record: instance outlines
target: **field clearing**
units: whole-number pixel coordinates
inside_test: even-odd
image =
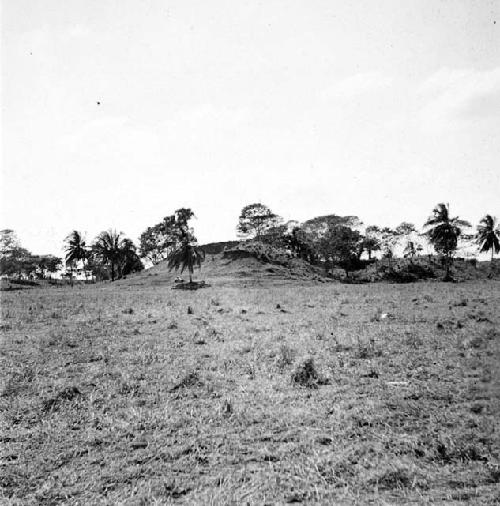
[[[459,283],[374,284],[364,285],[275,283],[268,286],[214,286],[195,292],[172,291],[168,286],[113,284],[3,292],[0,388],[1,436],[0,484],[2,504],[287,504],[405,504],[409,503],[496,504],[500,502],[500,281]]]

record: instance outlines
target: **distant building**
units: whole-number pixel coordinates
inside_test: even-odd
[[[85,268],[85,264],[81,261],[77,261],[75,262],[67,263],[63,269],[57,273],[61,276],[56,279],[67,279],[77,281],[96,281],[96,277],[91,270]]]

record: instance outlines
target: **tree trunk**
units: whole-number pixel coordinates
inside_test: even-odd
[[[445,281],[450,281],[451,279],[450,270],[451,262],[451,258],[448,256],[446,256],[446,268]]]
[[[115,279],[115,267],[114,262],[111,262],[111,277],[112,283]]]

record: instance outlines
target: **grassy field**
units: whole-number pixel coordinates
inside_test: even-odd
[[[279,282],[253,287],[215,285],[196,292],[173,291],[166,285],[109,284],[3,292],[0,379],[0,463],[1,504],[238,504],[462,504],[498,504],[500,500],[500,281],[485,281],[454,284],[433,283],[352,285]]]

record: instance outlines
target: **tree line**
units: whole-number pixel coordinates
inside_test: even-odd
[[[461,238],[476,243],[479,252],[491,252],[491,259],[500,252],[500,230],[494,217],[488,214],[481,219],[474,234],[464,233],[472,225],[464,219],[451,216],[449,206],[441,203],[436,206],[420,231],[413,223],[403,222],[394,228],[371,225],[364,227],[358,216],[339,216],[334,214],[312,218],[302,223],[294,220],[286,222],[263,203],[253,203],[242,208],[236,228],[240,240],[260,241],[288,251],[293,255],[313,264],[322,264],[325,268],[340,267],[349,275],[350,271],[361,268],[373,260],[377,252],[384,258],[391,260],[399,247],[404,257],[411,261],[424,250],[417,238],[425,238],[442,258],[446,269],[446,279],[450,278],[450,267]],[[203,249],[198,247],[197,240],[188,222],[195,216],[190,208],[181,208],[158,223],[149,227],[139,236],[139,248],[121,232],[113,230],[102,231],[89,245],[81,232],[74,230],[65,239],[65,261],[70,273],[79,264],[97,278],[114,280],[144,269],[143,260],[155,265],[166,259],[170,268],[188,270],[191,278],[194,267],[200,266],[204,258]],[[62,265],[62,259],[52,255],[35,255],[21,246],[13,230],[8,229],[0,231],[0,274],[13,275],[22,273],[42,278],[58,271]]]
[[[121,232],[112,229],[100,232],[89,244],[81,231],[73,230],[64,240],[65,259],[51,255],[35,255],[21,246],[20,242],[13,230],[7,229],[0,231],[0,274],[10,276],[44,279],[61,270],[64,262],[70,279],[79,268],[99,280],[115,280],[144,269],[144,260],[156,264],[178,249],[186,254],[193,253],[196,261],[201,261],[200,255],[193,247],[196,242],[193,229],[188,226],[188,221],[195,216],[191,209],[180,208],[172,215],[166,217],[158,224],[148,228],[141,234],[139,247]]]
[[[84,272],[90,272],[92,276],[100,280],[107,279],[115,280],[130,273],[142,270],[144,266],[139,256],[132,240],[126,237],[122,233],[111,230],[101,232],[91,244],[87,244],[84,235],[75,229],[64,240],[66,272],[71,279],[79,264]],[[14,231],[10,229],[0,230],[0,274],[15,277],[25,276],[31,279],[45,279],[60,271],[63,267],[63,258],[52,255],[35,255],[22,246]]]
[[[72,268],[80,262],[84,270],[91,271],[93,275],[100,279],[119,279],[133,272],[143,270],[144,266],[137,251],[135,244],[121,232],[110,229],[99,234],[90,245],[87,245],[84,235],[75,229],[65,238],[66,264]]]
[[[236,227],[240,237],[265,242],[290,250],[297,256],[313,264],[321,263],[327,269],[336,266],[344,269],[348,276],[349,271],[361,268],[367,263],[361,259],[364,252],[369,263],[375,252],[380,252],[383,258],[389,259],[393,258],[398,247],[402,249],[403,256],[411,260],[423,252],[423,246],[418,242],[419,237],[425,238],[432,246],[435,252],[441,256],[446,269],[445,279],[450,279],[450,269],[453,258],[457,251],[460,239],[475,243],[480,253],[490,252],[492,261],[494,254],[500,253],[500,230],[494,217],[488,214],[483,217],[477,226],[474,234],[466,234],[465,230],[471,228],[471,224],[467,221],[451,215],[449,206],[442,203],[436,205],[420,231],[413,223],[403,222],[394,228],[371,225],[364,228],[364,233],[359,232],[363,224],[357,216],[338,216],[333,214],[310,219],[301,224],[295,221],[285,222],[268,207],[260,203],[246,205],[242,210]]]
[[[34,254],[22,246],[14,230],[10,229],[5,229],[0,231],[0,274],[10,276],[19,276],[23,273],[30,277],[35,277],[44,278],[58,271],[62,265],[62,259],[53,255],[40,255]]]

